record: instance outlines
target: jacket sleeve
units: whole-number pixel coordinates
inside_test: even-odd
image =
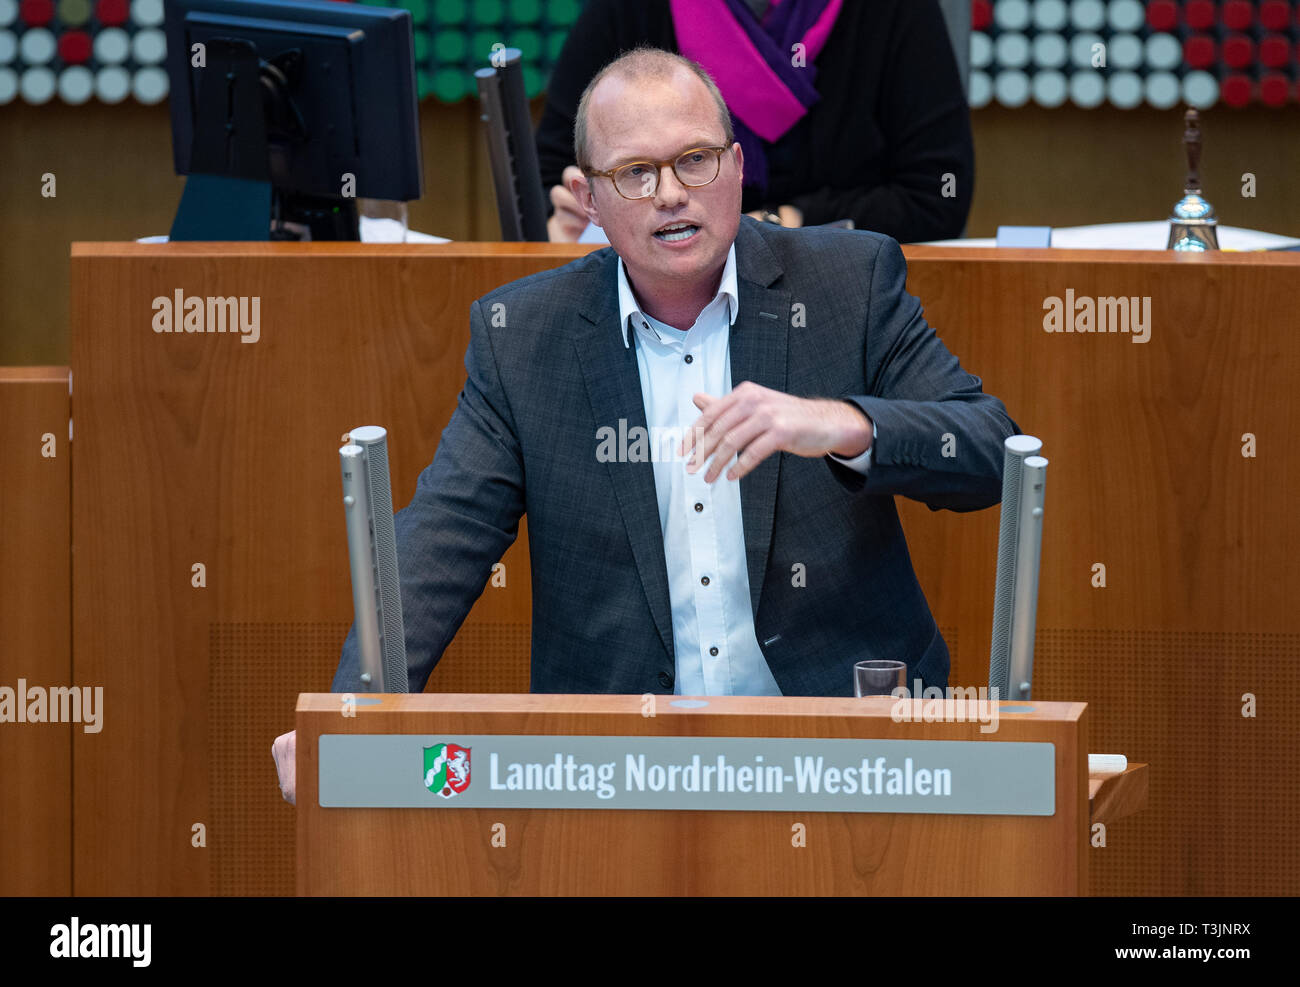
[[[490,337],[479,301],[471,307],[471,336],[466,358],[467,379],[431,464],[421,473],[411,503],[394,517],[410,691],[421,692],[431,672],[486,584],[494,564],[516,538],[525,503],[523,465],[517,431],[499,377]],[[337,692],[362,691],[355,623],[346,638],[331,690]]]
[[[1000,502],[1004,439],[1020,431],[1000,400],[983,392],[980,379],[966,372],[923,317],[919,301],[905,290],[906,264],[896,241],[876,236],[879,245],[872,268],[864,361],[868,394],[842,396],[859,406],[877,426],[872,467],[866,477],[827,457],[828,464],[843,485],[862,494],[901,495],[926,503],[931,509],[978,510]]]
[[[903,243],[961,237],[973,199],[974,155],[969,110],[943,17],[935,0],[909,0],[899,5],[891,42],[886,49],[892,54],[882,70],[878,121],[889,149],[888,179],[875,187],[823,188],[793,197],[791,203],[804,213],[804,225],[816,225],[851,218],[857,228],[884,233]]]

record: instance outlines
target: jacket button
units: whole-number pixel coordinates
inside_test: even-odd
[[[674,677],[670,674],[666,672],[661,672],[658,677],[661,685],[665,688],[671,688],[674,683]]]

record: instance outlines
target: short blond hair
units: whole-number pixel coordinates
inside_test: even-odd
[[[611,74],[634,80],[667,80],[680,68],[686,68],[704,83],[717,107],[725,138],[724,142],[728,147],[735,141],[730,112],[716,84],[706,71],[696,62],[678,54],[654,47],[642,46],[627,52],[601,69],[586,87],[579,101],[574,124],[574,149],[578,167],[585,172],[592,170],[588,144],[588,116],[591,94],[602,79]]]

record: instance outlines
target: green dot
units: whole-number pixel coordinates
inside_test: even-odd
[[[414,53],[415,61],[419,64],[425,63],[428,58],[430,43],[428,35],[421,31],[414,32]]]
[[[435,21],[440,24],[457,24],[465,21],[466,11],[463,0],[435,0],[434,11]]]
[[[362,4],[373,6],[380,6],[385,7],[389,6],[387,0],[362,0]]]
[[[474,62],[487,64],[492,54],[494,44],[503,43],[501,33],[493,31],[476,31],[472,36],[470,43],[470,56]]]
[[[476,0],[473,10],[475,23],[486,26],[501,24],[503,12],[500,0]]]
[[[442,69],[436,73],[434,79],[434,90],[438,99],[444,102],[456,102],[465,94],[465,70]]]
[[[422,69],[417,72],[417,80],[418,98],[423,99],[430,95],[432,91],[432,81],[429,73]]]
[[[58,4],[58,17],[64,26],[78,26],[85,23],[89,19],[91,12],[91,5],[89,0],[61,0]]]
[[[540,5],[537,0],[510,0],[509,9],[512,22],[518,24],[533,24],[537,22],[540,16]]]
[[[523,69],[523,76],[526,96],[531,99],[543,92],[544,76],[533,64],[526,64]]]
[[[467,50],[467,44],[465,36],[462,32],[454,30],[442,30],[435,35],[433,45],[435,56],[438,61],[446,63],[452,62],[459,63],[464,61]]]
[[[525,62],[530,62],[535,60],[540,56],[542,49],[541,37],[538,32],[528,29],[518,29],[508,32],[506,43],[509,47],[518,48],[521,52]]]
[[[575,22],[579,13],[579,5],[577,0],[550,0],[547,7],[548,21],[553,24],[567,26]]]
[[[400,6],[410,11],[412,15],[413,24],[421,25],[427,22],[428,18],[428,0],[399,0]]]
[[[550,61],[558,61],[566,37],[566,33],[561,31],[552,31],[547,35],[545,46],[546,54]]]

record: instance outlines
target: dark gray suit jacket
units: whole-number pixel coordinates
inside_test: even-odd
[[[852,661],[872,657],[906,660],[911,678],[944,686],[950,658],[914,574],[893,497],[906,495],[937,509],[976,510],[1000,501],[1004,438],[1019,431],[1002,404],[965,371],[925,322],[917,299],[905,292],[906,265],[896,241],[878,234],[825,228],[789,230],[743,218],[735,241],[740,302],[729,343],[734,387],[745,380],[794,395],[850,399],[879,426],[873,464],[867,477],[829,459],[774,454],[740,480],[746,557],[756,633],[777,684],[786,695],[852,695]],[[411,691],[420,691],[527,514],[533,598],[531,690],[552,693],[669,693],[675,669],[669,587],[651,462],[606,462],[597,453],[599,427],[647,426],[634,345],[625,348],[619,320],[615,254],[607,247],[567,265],[502,286],[472,305],[466,383],[431,464],[422,472],[412,502],[395,517]],[[333,691],[361,691],[354,626],[344,645]],[[791,577],[802,564],[806,585]]]

